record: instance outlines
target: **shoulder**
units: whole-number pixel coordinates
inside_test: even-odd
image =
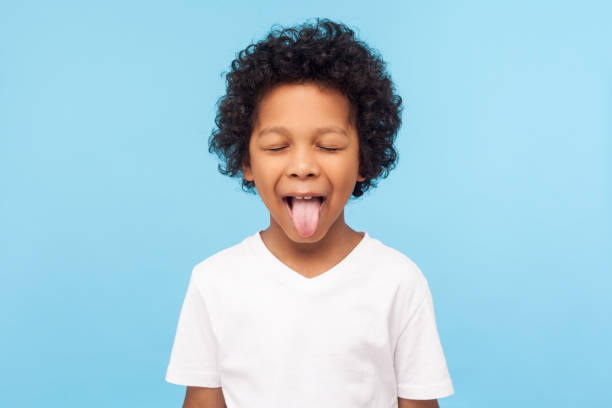
[[[376,275],[384,276],[391,285],[394,292],[393,297],[394,307],[397,312],[393,315],[402,328],[408,318],[414,314],[427,298],[430,294],[428,282],[425,276],[418,265],[407,255],[401,251],[391,246],[384,244],[376,239],[374,245],[372,266],[377,268]]]
[[[211,255],[198,263],[193,268],[191,277],[199,283],[209,283],[214,280],[221,278],[225,280],[231,280],[232,275],[245,269],[245,263],[247,263],[250,255],[249,250],[249,241],[252,237],[248,237],[240,242],[227,248],[221,250]]]
[[[398,278],[412,281],[424,278],[424,275],[419,267],[409,256],[397,249],[384,243],[377,239],[371,238],[372,243],[371,248],[371,252],[374,262],[391,273],[397,275]]]
[[[372,237],[372,244],[370,247],[370,258],[371,266],[377,269],[377,274],[383,274],[386,278],[395,282],[399,290],[405,293],[407,292],[416,297],[422,296],[424,288],[428,285],[425,276],[415,261],[403,252]]]

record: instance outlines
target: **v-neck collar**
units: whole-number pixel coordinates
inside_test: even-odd
[[[250,247],[252,255],[256,257],[258,262],[262,263],[266,270],[263,272],[272,274],[279,280],[294,287],[310,290],[323,285],[328,286],[339,280],[344,275],[355,269],[361,254],[370,243],[372,239],[366,231],[359,231],[365,234],[354,248],[342,259],[335,265],[326,271],[312,278],[308,278],[292,269],[275,256],[268,248],[265,244],[261,236],[261,229],[249,237],[248,243]]]

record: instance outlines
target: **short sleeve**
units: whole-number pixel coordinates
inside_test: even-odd
[[[399,336],[394,357],[394,364],[398,390],[398,397],[408,399],[422,400],[439,398],[451,395],[454,391],[437,329],[432,296],[425,278],[421,275],[421,293],[422,299],[406,323]]]
[[[180,385],[216,388],[221,386],[217,363],[217,342],[213,332],[205,302],[196,284],[194,269],[191,276],[180,314],[175,337],[165,378],[167,382]]]

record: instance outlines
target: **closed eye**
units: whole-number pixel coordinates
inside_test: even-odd
[[[333,148],[321,146],[319,147],[327,151],[335,151],[342,150],[339,148]],[[283,146],[284,147],[273,148],[269,148],[265,150],[272,151],[279,151],[285,148],[287,146]]]

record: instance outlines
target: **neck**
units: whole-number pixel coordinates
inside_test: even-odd
[[[270,226],[261,233],[262,238],[266,244],[271,250],[288,257],[305,260],[322,257],[326,258],[332,255],[339,250],[341,251],[346,247],[354,247],[363,236],[349,227],[344,220],[344,210],[342,212],[324,235],[318,241],[300,242],[296,242],[288,236],[279,224],[270,216]]]

